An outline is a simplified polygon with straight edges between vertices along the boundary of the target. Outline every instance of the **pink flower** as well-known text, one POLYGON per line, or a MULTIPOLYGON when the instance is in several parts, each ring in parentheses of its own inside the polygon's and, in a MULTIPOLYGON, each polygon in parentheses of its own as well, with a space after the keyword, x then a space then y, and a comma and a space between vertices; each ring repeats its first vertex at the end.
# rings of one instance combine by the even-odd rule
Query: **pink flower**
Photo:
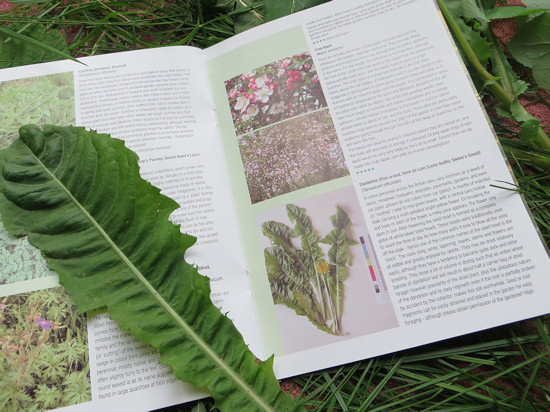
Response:
POLYGON ((237 98, 237 101, 234 107, 234 110, 240 110, 242 114, 246 110, 249 104, 249 100, 247 97, 243 96, 237 98))
POLYGON ((267 103, 269 100, 269 96, 273 95, 273 90, 268 86, 264 85, 263 87, 255 91, 255 94, 258 100, 259 100, 263 103, 267 103))
POLYGON ((256 84, 259 88, 263 87, 264 85, 268 85, 270 81, 266 74, 263 75, 259 77, 255 80, 256 84))
POLYGON ((254 104, 252 104, 248 107, 247 111, 247 115, 250 117, 252 117, 258 114, 259 110, 258 106, 254 104))

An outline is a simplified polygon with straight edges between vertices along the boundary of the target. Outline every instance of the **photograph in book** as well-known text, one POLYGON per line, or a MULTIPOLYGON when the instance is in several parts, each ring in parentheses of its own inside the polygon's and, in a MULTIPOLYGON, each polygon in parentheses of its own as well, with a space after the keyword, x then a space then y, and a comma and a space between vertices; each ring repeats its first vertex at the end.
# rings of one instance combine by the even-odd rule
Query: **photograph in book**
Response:
POLYGON ((238 143, 251 201, 255 203, 301 189, 349 175, 342 150, 328 109, 323 109, 286 120, 238 137, 238 143))
POLYGON ((67 125, 75 123, 74 100, 74 85, 72 72, 60 73, 0 82, 0 149, 6 148, 19 136, 18 131, 21 126, 27 124, 34 124, 41 125, 46 124, 67 125))
POLYGON ((226 90, 236 134, 240 135, 278 122, 283 120, 326 107, 327 105, 310 52, 306 51, 259 67, 228 80, 225 83, 226 90))
MULTIPOLYGON (((0 262, 2 262, 2 267, 0 271, 0 286, 28 280, 54 276, 54 272, 48 269, 46 264, 40 251, 31 245, 26 237, 22 237, 18 238, 9 233, 5 228, 3 223, 0 219, 0 262)), ((0 142, 2 142, 3 138, 0 138, 0 142)))
POLYGON ((262 235, 265 265, 286 354, 336 342, 340 340, 361 336, 399 326, 381 273, 374 256, 360 207, 353 187, 349 186, 290 203, 259 213, 256 217, 258 228, 262 235))
MULTIPOLYGON (((0 82, 0 149, 6 148, 19 137, 19 128, 26 124, 35 124, 39 125, 50 124, 68 125, 75 124, 73 72, 67 72, 40 76, 30 77, 0 82)), ((17 238, 8 233, 0 220, 0 245, 6 245, 0 248, 0 259, 3 263, 0 273, 0 285, 44 277, 53 275, 52 271, 47 268, 39 251, 30 245, 26 238, 17 238)))
POLYGON ((85 402, 91 400, 86 322, 84 315, 78 314, 66 292, 59 287, 6 296, 0 302, 0 343, 2 378, 0 382, 0 404, 3 410, 47 410, 85 402))

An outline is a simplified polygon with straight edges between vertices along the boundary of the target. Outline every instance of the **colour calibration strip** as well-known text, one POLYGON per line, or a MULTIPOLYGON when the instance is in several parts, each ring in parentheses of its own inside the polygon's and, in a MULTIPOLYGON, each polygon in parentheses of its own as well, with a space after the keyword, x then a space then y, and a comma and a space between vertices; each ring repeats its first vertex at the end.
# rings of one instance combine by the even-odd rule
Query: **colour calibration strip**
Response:
POLYGON ((375 293, 377 298, 377 303, 385 303, 389 301, 389 296, 386 284, 379 267, 375 252, 372 246, 370 236, 359 235, 358 237, 365 257, 375 293))

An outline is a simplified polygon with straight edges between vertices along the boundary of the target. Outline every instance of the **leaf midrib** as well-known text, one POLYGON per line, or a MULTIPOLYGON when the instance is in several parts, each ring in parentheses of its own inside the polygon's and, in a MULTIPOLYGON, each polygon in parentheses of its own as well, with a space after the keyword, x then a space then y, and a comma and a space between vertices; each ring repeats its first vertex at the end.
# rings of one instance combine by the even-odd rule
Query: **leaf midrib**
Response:
POLYGON ((26 146, 32 155, 44 170, 46 174, 50 176, 53 181, 58 184, 71 200, 83 213, 121 259, 130 269, 147 290, 160 305, 212 361, 234 381, 252 401, 258 405, 262 410, 276 412, 273 408, 269 405, 257 394, 255 390, 251 387, 221 358, 215 353, 207 343, 203 340, 154 288, 140 271, 128 258, 103 229, 99 223, 88 212, 84 207, 72 194, 67 188, 41 161, 27 145, 26 146))

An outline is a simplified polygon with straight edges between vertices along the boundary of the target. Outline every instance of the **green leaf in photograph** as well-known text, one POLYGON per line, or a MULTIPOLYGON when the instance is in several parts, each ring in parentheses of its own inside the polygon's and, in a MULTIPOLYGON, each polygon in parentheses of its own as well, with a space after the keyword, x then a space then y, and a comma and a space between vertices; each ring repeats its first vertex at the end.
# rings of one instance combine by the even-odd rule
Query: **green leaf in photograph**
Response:
POLYGON ((262 232, 273 243, 263 251, 274 304, 283 304, 294 310, 299 316, 305 316, 320 330, 336 335, 344 334, 341 326, 344 291, 345 265, 351 265, 351 258, 347 247, 357 243, 346 236, 351 223, 350 217, 337 205, 337 213, 329 217, 334 229, 322 239, 317 234, 305 209, 292 204, 286 204, 287 215, 295 228, 291 228, 281 222, 267 221, 262 224, 262 232), (328 252, 328 263, 319 243, 324 243, 331 246, 328 252), (301 249, 294 246, 292 240, 299 237, 301 241, 301 249))
POLYGON ((6 228, 16 236, 28 235, 30 242, 41 249, 48 262, 48 266, 59 274, 60 282, 70 294, 80 313, 106 307, 111 318, 117 321, 122 328, 155 347, 160 353, 161 363, 168 364, 179 379, 210 390, 221 411, 294 411, 303 409, 292 398, 281 391, 272 369, 272 358, 262 363, 249 350, 231 320, 222 314, 210 301, 209 279, 199 274, 197 268, 185 262, 185 252, 195 241, 194 237, 182 234, 179 227, 167 220, 178 205, 140 177, 137 155, 125 147, 123 141, 82 128, 26 125, 19 130, 21 138, 0 153, 0 211, 6 228))
POLYGON ((266 16, 266 21, 270 21, 287 15, 293 13, 327 2, 329 0, 265 0, 266 16))
POLYGON ((523 24, 517 33, 507 45, 508 49, 516 60, 528 67, 532 67, 541 59, 550 55, 550 13, 545 13, 523 24))
POLYGON ((345 275, 345 269, 346 265, 352 265, 351 256, 348 251, 349 246, 357 244, 355 240, 348 238, 347 233, 352 223, 347 214, 339 207, 337 207, 337 212, 329 218, 333 226, 333 230, 319 242, 330 245, 328 253, 329 261, 334 267, 334 278, 333 283, 335 287, 329 291, 331 295, 331 301, 334 302, 335 320, 338 323, 341 318, 343 303, 343 289, 342 287, 345 275))

